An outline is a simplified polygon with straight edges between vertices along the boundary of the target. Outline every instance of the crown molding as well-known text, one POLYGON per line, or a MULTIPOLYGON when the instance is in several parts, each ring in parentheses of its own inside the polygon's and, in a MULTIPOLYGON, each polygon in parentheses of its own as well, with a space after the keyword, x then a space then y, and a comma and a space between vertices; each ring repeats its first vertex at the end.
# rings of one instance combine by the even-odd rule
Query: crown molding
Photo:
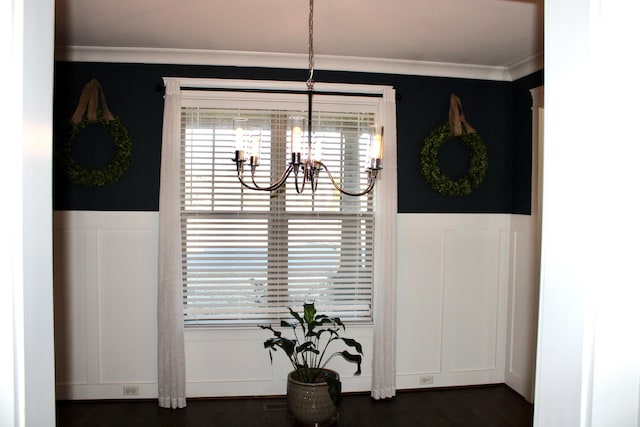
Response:
MULTIPOLYGON (((55 49, 55 59, 59 61, 80 62, 144 63, 151 64, 198 65, 307 69, 308 65, 308 54, 300 54, 226 51, 144 48, 91 47, 87 46, 62 46, 55 49)), ((393 74, 461 78, 485 80, 510 81, 515 80, 514 75, 522 77, 521 73, 538 71, 539 61, 535 58, 536 63, 530 64, 527 60, 519 61, 514 67, 501 67, 433 62, 373 58, 315 55, 315 70, 323 70, 393 74)))
POLYGON ((513 81, 526 76, 540 70, 544 68, 544 55, 542 52, 531 57, 526 58, 516 62, 509 67, 511 79, 513 81))

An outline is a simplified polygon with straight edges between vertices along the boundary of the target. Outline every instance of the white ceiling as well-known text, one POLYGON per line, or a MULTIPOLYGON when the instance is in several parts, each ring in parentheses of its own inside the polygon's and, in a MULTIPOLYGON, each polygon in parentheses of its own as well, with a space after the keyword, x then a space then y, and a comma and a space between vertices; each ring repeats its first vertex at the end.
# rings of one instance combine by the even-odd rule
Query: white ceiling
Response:
MULTIPOLYGON (((541 56, 543 49, 543 0, 314 0, 314 50, 317 58, 338 56, 353 59, 371 59, 400 62, 450 64, 473 66, 509 68, 541 56)), ((56 45, 58 49, 118 49, 126 51, 163 50, 174 52, 189 50, 237 54, 241 52, 294 55, 305 59, 308 51, 308 0, 111 0, 107 1, 85 0, 56 0, 56 45)))

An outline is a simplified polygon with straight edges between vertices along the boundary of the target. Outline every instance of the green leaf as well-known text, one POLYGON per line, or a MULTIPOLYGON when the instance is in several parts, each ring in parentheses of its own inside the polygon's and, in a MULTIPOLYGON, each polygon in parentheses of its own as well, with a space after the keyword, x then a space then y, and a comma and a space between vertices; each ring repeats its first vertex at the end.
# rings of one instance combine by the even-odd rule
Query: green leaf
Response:
POLYGON ((296 312, 290 307, 289 306, 289 311, 292 316, 298 321, 301 327, 304 334, 306 334, 306 329, 304 319, 296 312))
POLYGON ((304 306, 304 319, 308 325, 313 324, 315 317, 316 313, 315 304, 313 303, 305 303, 304 306))
POLYGON ((281 336, 281 332, 273 329, 271 326, 267 325, 259 325, 260 328, 272 331, 273 333, 276 337, 280 337, 281 336))
POLYGON ((314 343, 309 341, 307 341, 302 344, 296 348, 297 353, 310 352, 317 354, 319 354, 319 352, 315 347, 314 343))
POLYGON ((357 369, 355 373, 353 374, 357 376, 361 374, 361 370, 362 356, 358 355, 352 354, 345 350, 339 353, 343 358, 350 362, 358 364, 357 365, 357 369))
POLYGON ((362 347, 360 343, 353 339, 349 338, 340 338, 344 343, 351 347, 354 347, 358 353, 363 354, 362 347))
POLYGON ((345 326, 339 317, 334 317, 333 319, 332 317, 332 322, 342 327, 344 331, 345 329, 346 331, 346 327, 345 326))
POLYGON ((289 306, 289 311, 292 316, 300 323, 302 324, 304 321, 302 317, 290 307, 289 306))
POLYGON ((281 320, 281 322, 280 326, 283 327, 289 327, 293 329, 295 329, 297 325, 295 323, 291 323, 285 320, 281 320))
POLYGON ((275 351, 278 347, 282 348, 290 358, 294 353, 296 345, 296 341, 290 339, 278 337, 267 339, 264 343, 264 347, 269 348, 275 351))

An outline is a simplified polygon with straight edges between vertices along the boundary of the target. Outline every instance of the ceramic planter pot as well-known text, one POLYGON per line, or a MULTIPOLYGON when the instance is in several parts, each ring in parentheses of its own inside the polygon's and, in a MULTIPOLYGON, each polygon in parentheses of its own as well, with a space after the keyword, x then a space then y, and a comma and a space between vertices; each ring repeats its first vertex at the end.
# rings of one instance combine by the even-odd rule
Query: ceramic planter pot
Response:
MULTIPOLYGON (((317 383, 305 383, 297 380, 296 372, 294 371, 288 374, 287 389, 287 400, 289 409, 299 424, 303 426, 332 426, 336 421, 338 417, 337 408, 329 393, 329 384, 320 378, 317 383)), ((339 374, 331 370, 325 370, 327 375, 331 375, 339 381, 339 374)))

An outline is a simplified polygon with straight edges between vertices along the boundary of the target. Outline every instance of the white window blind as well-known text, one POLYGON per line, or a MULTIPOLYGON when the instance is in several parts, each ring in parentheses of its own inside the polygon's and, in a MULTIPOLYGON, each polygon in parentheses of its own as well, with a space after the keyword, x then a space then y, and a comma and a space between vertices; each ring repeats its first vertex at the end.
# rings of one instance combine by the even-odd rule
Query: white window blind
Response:
MULTIPOLYGON (((374 211, 372 194, 360 197, 344 196, 334 189, 325 173, 321 175, 315 195, 308 185, 302 194, 297 194, 291 176, 286 186, 273 193, 243 188, 237 179, 236 164, 232 161, 234 146, 233 120, 238 117, 245 118, 252 137, 261 140, 261 163, 257 170, 256 181, 263 186, 276 179, 286 167, 290 158, 288 120, 293 115, 306 115, 306 96, 298 94, 240 93, 198 93, 182 104, 182 203, 181 210, 183 257, 184 316, 186 325, 262 323, 289 317, 287 306, 300 307, 304 301, 313 300, 319 309, 349 321, 372 321, 374 211)), ((323 160, 333 175, 347 190, 358 191, 366 187, 369 133, 376 120, 375 102, 346 96, 332 97, 314 96, 313 125, 314 140, 321 143, 323 160)), ((244 178, 249 179, 250 173, 247 169, 244 178)))

